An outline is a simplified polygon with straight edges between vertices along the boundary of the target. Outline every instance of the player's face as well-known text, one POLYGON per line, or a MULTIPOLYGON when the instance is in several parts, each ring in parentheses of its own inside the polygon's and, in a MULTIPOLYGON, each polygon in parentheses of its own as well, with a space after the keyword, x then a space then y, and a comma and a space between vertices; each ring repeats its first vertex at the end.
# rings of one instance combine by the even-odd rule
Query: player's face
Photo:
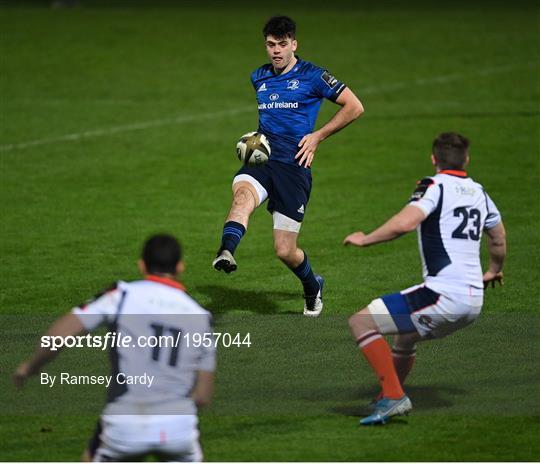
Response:
POLYGON ((283 71, 290 65, 294 57, 294 53, 297 48, 297 41, 288 37, 277 38, 270 35, 266 37, 265 45, 267 53, 272 65, 276 71, 283 71))

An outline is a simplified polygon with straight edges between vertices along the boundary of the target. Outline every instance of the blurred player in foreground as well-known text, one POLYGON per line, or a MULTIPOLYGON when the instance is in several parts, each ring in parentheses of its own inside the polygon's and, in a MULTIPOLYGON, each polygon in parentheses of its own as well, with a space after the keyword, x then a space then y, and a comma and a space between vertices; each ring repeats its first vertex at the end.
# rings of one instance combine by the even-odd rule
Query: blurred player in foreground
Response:
POLYGON ((313 317, 318 316, 322 310, 322 293, 324 281, 322 277, 314 274, 306 253, 297 246, 297 240, 310 196, 312 180, 310 167, 319 143, 346 126, 363 113, 363 106, 351 90, 325 70, 294 55, 297 48, 295 21, 285 15, 270 18, 263 30, 266 50, 270 63, 262 66, 252 73, 251 79, 257 98, 259 113, 259 132, 263 133, 270 143, 271 155, 268 163, 260 167, 242 167, 233 179, 233 202, 223 230, 221 245, 213 264, 214 268, 229 273, 236 270, 237 265, 233 255, 248 226, 249 217, 268 198, 267 210, 273 215, 274 248, 277 255, 302 283, 305 301, 304 314, 313 317), (313 131, 319 110, 323 99, 327 99, 341 106, 333 118, 318 130, 313 131))
MULTIPOLYGON (((113 380, 108 390, 108 400, 95 434, 83 456, 83 460, 96 462, 141 459, 147 455, 153 455, 161 460, 182 461, 201 461, 203 456, 199 443, 197 407, 209 403, 213 392, 215 361, 215 348, 189 345, 145 347, 129 343, 129 347, 110 347, 113 380), (151 389, 146 385, 129 385, 115 380, 119 374, 125 378, 145 375, 154 377, 154 384, 151 389)), ((165 234, 152 236, 145 244, 138 267, 146 279, 127 283, 121 281, 91 302, 76 308, 53 323, 45 335, 67 337, 94 330, 101 325, 107 325, 114 333, 131 334, 134 340, 178 333, 211 333, 211 315, 185 293, 185 289, 176 279, 184 270, 180 245, 174 237, 165 234)), ((32 358, 18 366, 13 377, 16 384, 21 388, 29 377, 38 373, 45 364, 53 359, 58 352, 39 347, 32 358)))
POLYGON ((432 177, 426 177, 419 182, 406 207, 380 227, 367 235, 362 232, 353 233, 344 239, 344 244, 364 247, 395 239, 417 228, 424 283, 396 293, 377 298, 348 320, 353 337, 377 376, 383 391, 372 404, 373 414, 359 421, 361 425, 384 424, 391 416, 406 414, 413 406, 401 387, 412 367, 415 357, 415 344, 420 341, 443 337, 473 322, 482 309, 484 288, 489 284, 503 283, 503 264, 506 254, 505 230, 499 211, 482 186, 468 177, 465 168, 469 161, 468 149, 469 141, 463 136, 452 133, 443 133, 434 140, 431 159, 437 173, 432 177), (489 268, 483 275, 480 260, 480 242, 484 229, 488 236, 489 268), (381 335, 395 334, 392 351, 381 335))

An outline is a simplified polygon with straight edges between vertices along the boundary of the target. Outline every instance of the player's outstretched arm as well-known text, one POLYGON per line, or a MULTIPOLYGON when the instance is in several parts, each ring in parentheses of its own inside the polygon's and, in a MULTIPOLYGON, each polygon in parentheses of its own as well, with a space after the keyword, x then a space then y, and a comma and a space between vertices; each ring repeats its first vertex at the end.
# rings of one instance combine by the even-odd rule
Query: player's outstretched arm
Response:
POLYGON ((377 229, 369 234, 365 234, 360 231, 351 234, 346 237, 343 242, 344 245, 351 245, 363 247, 392 240, 412 231, 426 218, 425 213, 421 209, 411 205, 407 205, 398 213, 377 229))
MULTIPOLYGON (((30 376, 37 374, 43 366, 55 358, 60 350, 52 350, 48 347, 42 347, 40 342, 33 357, 19 365, 13 375, 13 381, 18 388, 22 387, 30 376)), ((45 333, 44 335, 65 337, 78 335, 86 330, 78 317, 72 313, 68 313, 55 321, 45 333)))
POLYGON ((299 143, 300 150, 295 157, 301 166, 309 167, 313 160, 314 155, 319 143, 346 126, 359 117, 364 111, 363 105, 353 92, 349 88, 345 88, 336 101, 341 107, 331 120, 318 130, 310 134, 305 135, 299 143))
POLYGON ((200 370, 197 373, 197 379, 195 387, 193 390, 192 397, 193 400, 198 407, 202 407, 208 405, 210 402, 213 394, 214 386, 214 372, 200 370))
POLYGON ((494 288, 497 281, 502 287, 503 283, 503 266, 506 255, 506 234, 504 226, 502 222, 493 227, 485 230, 488 237, 489 265, 488 269, 483 276, 484 288, 488 288, 489 282, 494 288))

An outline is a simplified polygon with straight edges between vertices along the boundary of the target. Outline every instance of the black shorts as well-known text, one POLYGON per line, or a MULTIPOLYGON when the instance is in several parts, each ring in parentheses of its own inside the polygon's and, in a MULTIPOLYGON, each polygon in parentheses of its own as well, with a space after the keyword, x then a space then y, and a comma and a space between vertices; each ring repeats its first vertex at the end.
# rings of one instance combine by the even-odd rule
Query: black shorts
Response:
MULTIPOLYGON (((278 212, 298 222, 302 222, 309 200, 312 184, 311 170, 295 165, 270 160, 265 165, 257 167, 243 166, 234 176, 247 175, 255 179, 264 189, 268 198, 268 203, 267 208, 270 213, 278 212)), ((261 198, 261 203, 266 199, 267 198, 261 198)))

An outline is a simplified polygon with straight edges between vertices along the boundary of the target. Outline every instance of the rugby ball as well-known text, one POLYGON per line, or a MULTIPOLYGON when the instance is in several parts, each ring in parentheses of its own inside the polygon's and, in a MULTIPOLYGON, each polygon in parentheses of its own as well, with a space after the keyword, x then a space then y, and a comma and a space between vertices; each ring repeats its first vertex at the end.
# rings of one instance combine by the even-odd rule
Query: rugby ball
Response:
POLYGON ((257 132, 250 132, 243 135, 238 142, 236 148, 238 159, 244 164, 250 166, 260 166, 266 164, 271 153, 270 145, 265 135, 257 132))

